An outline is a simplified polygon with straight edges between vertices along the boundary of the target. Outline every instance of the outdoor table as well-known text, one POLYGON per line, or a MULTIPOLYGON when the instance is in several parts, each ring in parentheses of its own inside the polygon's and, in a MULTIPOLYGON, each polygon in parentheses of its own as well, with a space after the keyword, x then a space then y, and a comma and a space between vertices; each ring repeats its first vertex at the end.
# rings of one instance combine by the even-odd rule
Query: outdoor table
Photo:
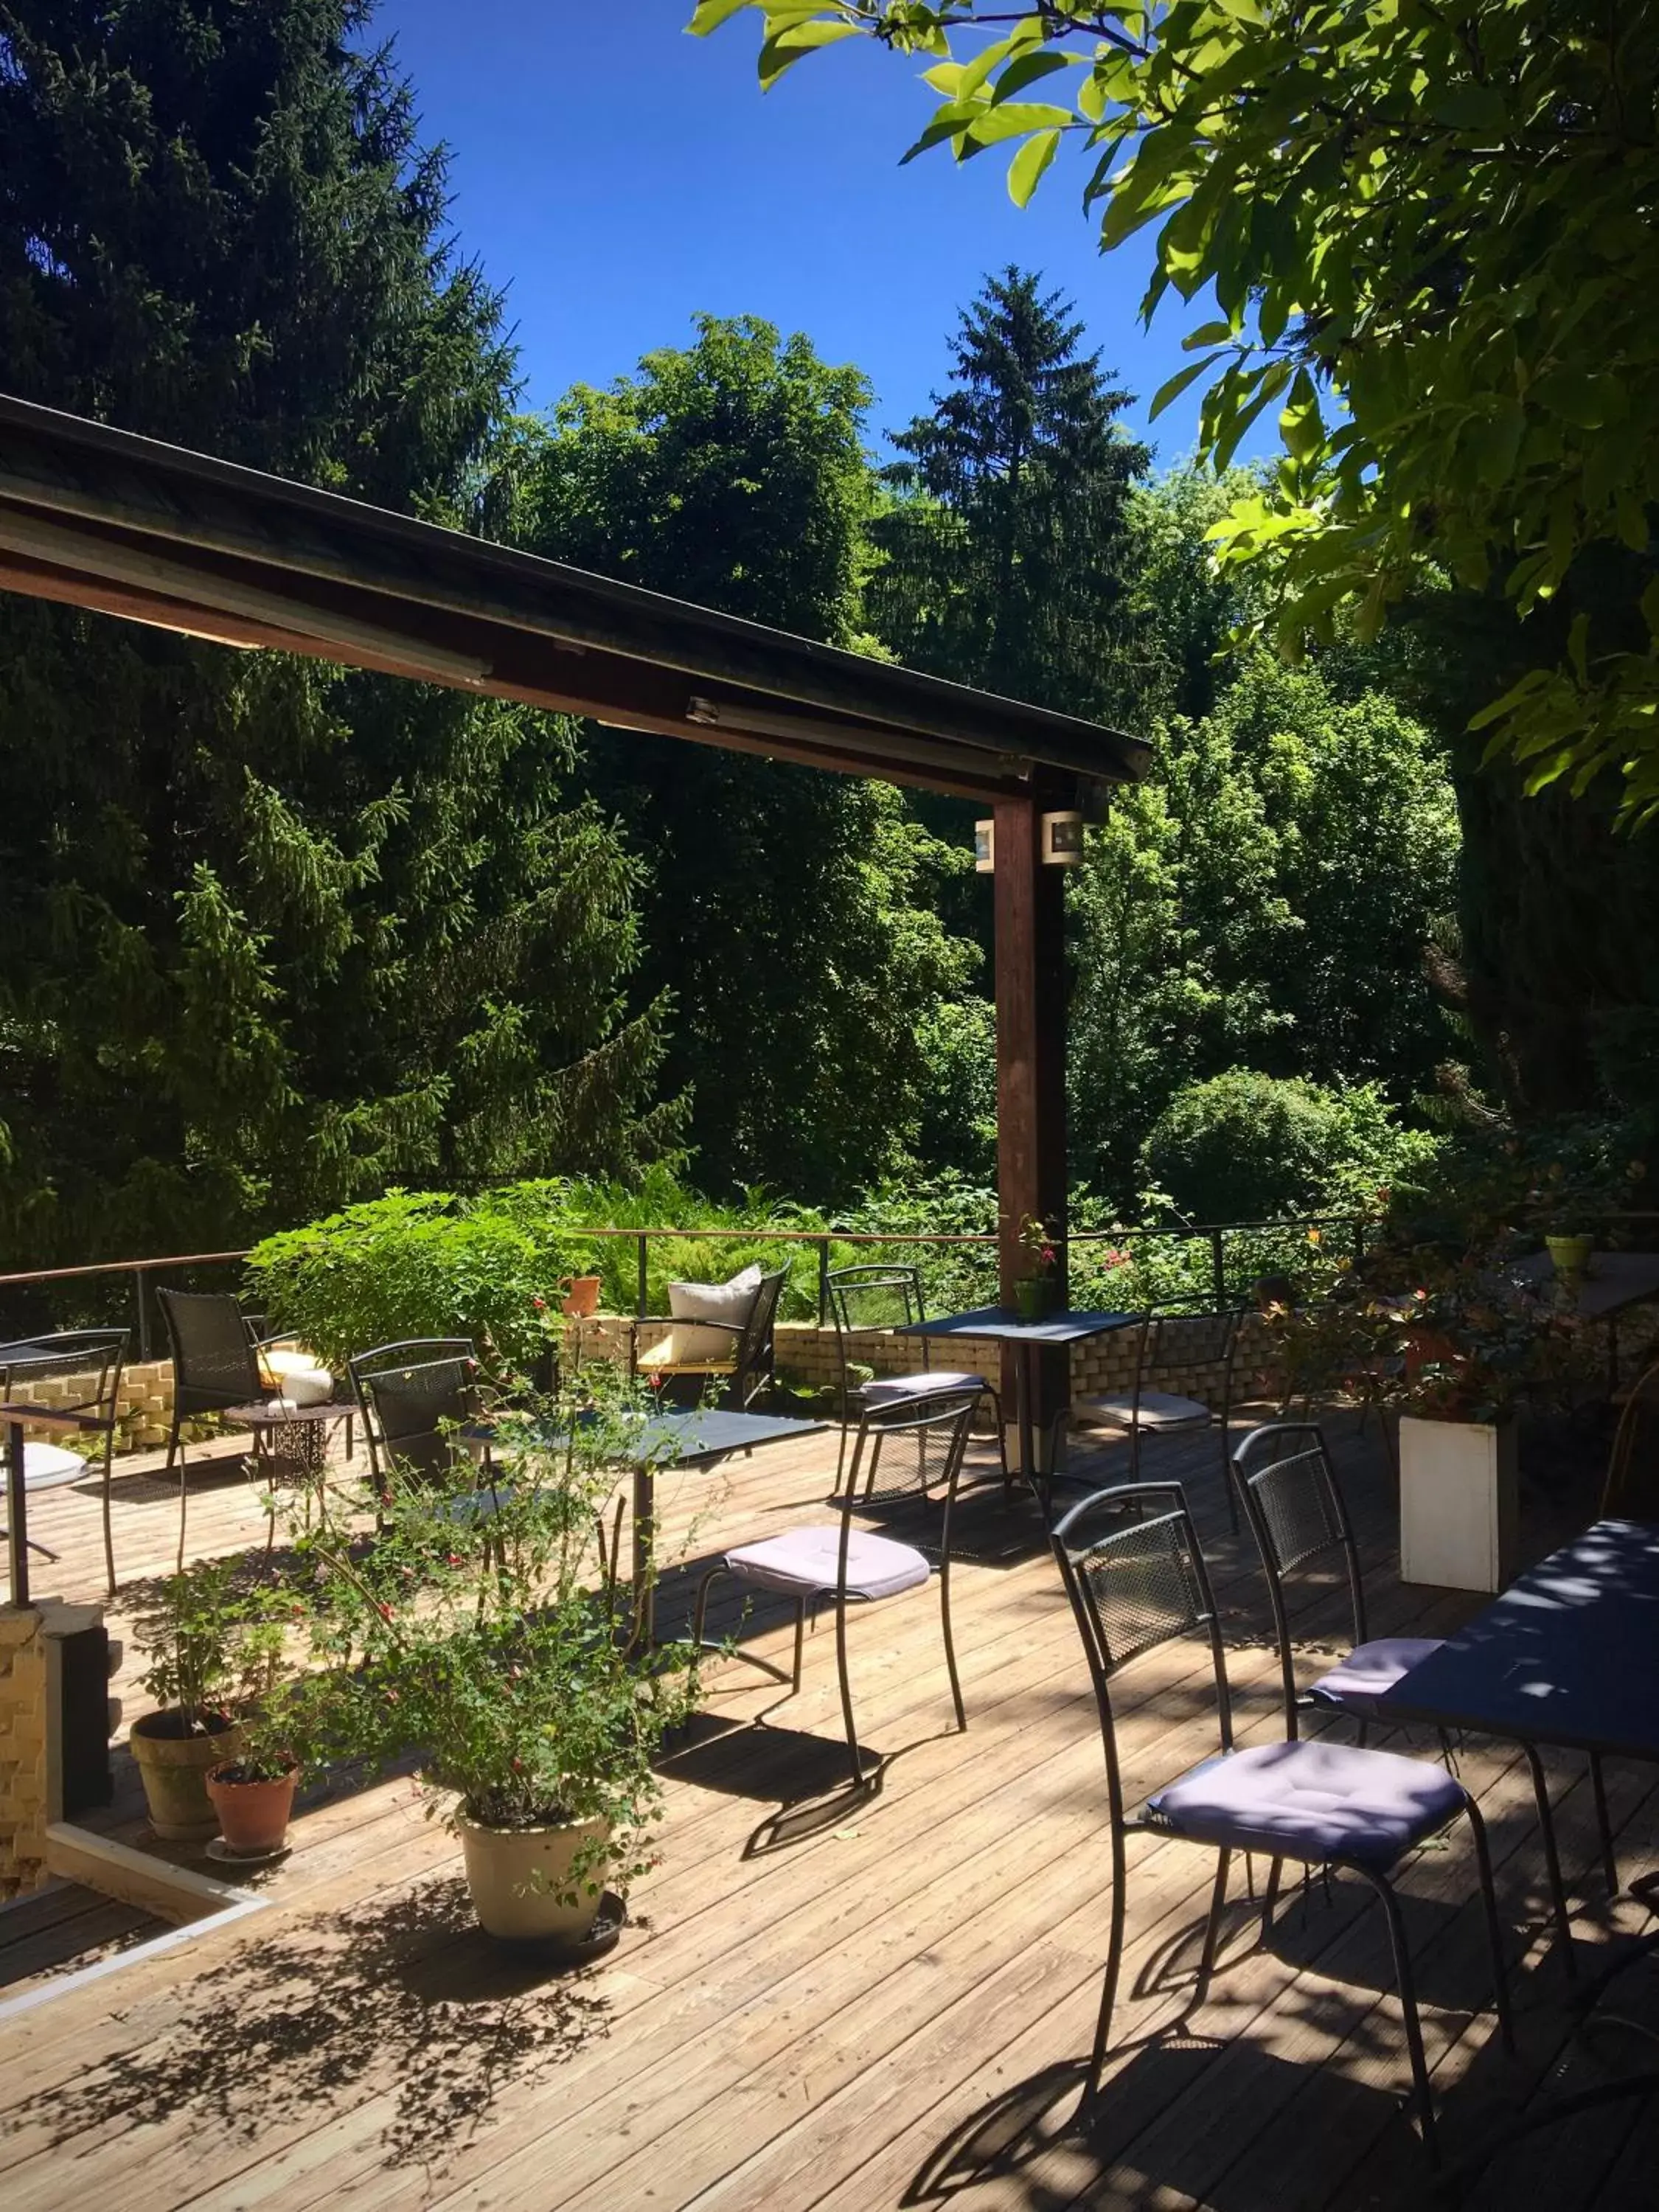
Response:
POLYGON ((1139 1315, 1112 1311, 1068 1310, 1038 1320, 1027 1319, 1006 1308, 994 1307, 940 1318, 898 1325, 891 1334, 932 1339, 976 1338, 1005 1343, 1014 1354, 1016 1417, 1019 1443, 1019 1474, 1042 1496, 1042 1480, 1036 1467, 1032 1411, 1036 1394, 1036 1359, 1042 1348, 1065 1346, 1125 1328, 1139 1326, 1139 1315))
MULTIPOLYGON (((1659 1524, 1604 1519, 1529 1571, 1477 1617, 1408 1671, 1377 1704, 1377 1717, 1659 1763, 1659 1524)), ((1573 2106, 1652 2090, 1657 2077, 1650 2071, 1615 2081, 1571 2101, 1573 2106)), ((1593 1999, 1612 1978, 1659 1946, 1659 1937, 1649 1936, 1597 1980, 1588 1994, 1593 1999)), ((1547 2108, 1528 2117, 1522 2132, 1552 2118, 1547 2108)))
MULTIPOLYGON (((636 1601, 635 1636, 655 1641, 654 1595, 650 1571, 654 1530, 655 1474, 659 1468, 706 1469, 732 1454, 822 1432, 828 1425, 824 1421, 711 1409, 670 1408, 644 1415, 627 1445, 625 1461, 633 1474, 632 1571, 636 1601)), ((545 1449, 556 1451, 568 1440, 564 1431, 537 1430, 532 1424, 529 1437, 545 1449)), ((490 1442, 495 1433, 492 1425, 479 1423, 461 1431, 467 1440, 490 1442)))
POLYGON ((26 1494, 62 1486, 83 1480, 88 1471, 83 1462, 72 1468, 55 1467, 28 1474, 24 1424, 71 1434, 99 1431, 100 1424, 84 1415, 7 1401, 0 1403, 0 1428, 3 1428, 6 1474, 6 1522, 9 1571, 9 1594, 10 1604, 21 1607, 29 1601, 26 1494))
MULTIPOLYGON (((1608 1332, 1608 1380, 1610 1391, 1617 1389, 1619 1376, 1619 1316, 1634 1306, 1659 1299, 1659 1253, 1593 1253, 1586 1274, 1581 1277, 1571 1310, 1586 1322, 1606 1321, 1608 1332)), ((1547 1288, 1553 1278, 1553 1264, 1547 1252, 1524 1258, 1508 1271, 1513 1279, 1535 1291, 1547 1288)))

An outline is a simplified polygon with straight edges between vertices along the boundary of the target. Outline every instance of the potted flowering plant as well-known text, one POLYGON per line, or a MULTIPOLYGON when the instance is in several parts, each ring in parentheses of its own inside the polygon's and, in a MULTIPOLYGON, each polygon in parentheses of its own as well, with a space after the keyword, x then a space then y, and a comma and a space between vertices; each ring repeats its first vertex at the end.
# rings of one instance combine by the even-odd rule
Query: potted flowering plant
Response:
POLYGON ((639 1603, 619 1608, 613 1588, 593 1574, 593 1533, 619 1467, 636 1459, 646 1396, 606 1370, 586 1370, 577 1385, 496 1423, 492 1486, 458 1498, 406 1486, 380 1507, 381 1526, 371 1551, 357 1553, 337 1534, 334 1513, 302 1543, 317 1584, 313 1643, 325 1666, 311 1694, 310 1720, 326 1753, 385 1769, 415 1754, 431 1806, 457 1832, 479 1922, 494 1936, 580 1943, 591 1933, 607 1886, 622 1891, 650 1862, 649 1838, 661 1804, 653 1760, 666 1731, 689 1717, 698 1694, 695 1646, 647 1647, 631 1633, 639 1603))
POLYGON ((1015 1285, 1015 1308, 1022 1318, 1039 1321, 1052 1310, 1057 1250, 1042 1219, 1028 1213, 1020 1222, 1018 1242, 1027 1260, 1026 1270, 1015 1285))
POLYGON ((240 1586, 234 1561, 202 1560, 167 1577, 136 1623, 137 1639, 149 1662, 139 1681, 158 1708, 133 1722, 128 1741, 143 1780, 152 1827, 158 1837, 174 1841, 201 1841, 216 1834, 220 1824, 206 1789, 209 1771, 238 1756, 242 1742, 239 1714, 258 1692, 266 1669, 269 1642, 261 1607, 240 1586))

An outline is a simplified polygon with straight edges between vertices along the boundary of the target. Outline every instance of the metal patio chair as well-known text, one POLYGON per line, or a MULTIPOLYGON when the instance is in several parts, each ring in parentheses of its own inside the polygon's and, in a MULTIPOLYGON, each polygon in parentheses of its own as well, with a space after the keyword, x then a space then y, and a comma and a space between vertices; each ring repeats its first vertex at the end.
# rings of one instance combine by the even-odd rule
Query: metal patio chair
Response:
POLYGON ((423 1488, 447 1491, 462 1473, 471 1487, 472 1462, 458 1431, 479 1413, 479 1361, 471 1339, 402 1340, 352 1356, 347 1365, 368 1440, 372 1483, 381 1498, 387 1498, 399 1476, 423 1488))
POLYGON ((705 1392, 712 1382, 721 1383, 720 1403, 731 1411, 745 1411, 769 1393, 775 1380, 775 1331, 778 1306, 788 1273, 781 1271, 762 1277, 747 1317, 740 1325, 699 1318, 690 1323, 671 1316, 641 1316, 635 1321, 630 1340, 630 1373, 667 1386, 690 1381, 705 1392), (680 1361, 672 1357, 673 1332, 677 1328, 719 1332, 730 1339, 732 1349, 728 1356, 680 1361), (656 1326, 672 1333, 659 1346, 640 1353, 639 1330, 656 1326))
POLYGON ((1613 1443, 1597 1517, 1659 1521, 1659 1360, 1646 1368, 1626 1394, 1613 1443))
MULTIPOLYGON (((271 1437, 289 1429, 295 1437, 300 1467, 314 1470, 325 1447, 321 1432, 336 1421, 344 1425, 347 1457, 351 1455, 356 1404, 340 1399, 331 1377, 318 1367, 306 1370, 330 1396, 289 1401, 285 1375, 267 1370, 261 1355, 273 1346, 292 1343, 286 1334, 260 1339, 234 1296, 223 1292, 198 1293, 158 1286, 155 1294, 167 1330, 173 1370, 173 1407, 164 1474, 170 1476, 177 1456, 179 1468, 179 1563, 184 1560, 187 1500, 186 1466, 179 1439, 185 1419, 206 1413, 227 1414, 252 1430, 254 1461, 269 1460, 271 1437)), ((270 1514, 267 1555, 275 1541, 275 1498, 270 1514)))
MULTIPOLYGON (((1354 1721, 1361 1746, 1382 1699, 1412 1668, 1439 1649, 1443 1639, 1401 1637, 1368 1639, 1364 1585, 1357 1549, 1327 1439, 1316 1423, 1270 1424, 1250 1433, 1232 1456, 1232 1475, 1264 1569, 1279 1659, 1286 1733, 1295 1738, 1300 1712, 1314 1710, 1354 1721), (1352 1632, 1350 1653, 1304 1691, 1297 1692, 1284 1585, 1286 1575, 1334 1552, 1342 1558, 1350 1594, 1352 1632)), ((1546 1777, 1536 1746, 1522 1743, 1534 1786, 1552 1903, 1567 1970, 1573 1970, 1571 1927, 1546 1777)), ((1611 1865, 1613 1844, 1600 1755, 1591 1754, 1590 1771, 1605 1863, 1611 1865)), ((1449 1765, 1451 1748, 1443 1733, 1441 1746, 1449 1765)))
POLYGON ((864 1449, 866 1419, 871 1410, 908 1399, 969 1393, 977 1401, 988 1399, 994 1419, 1004 1489, 1011 1486, 1000 1394, 986 1376, 974 1371, 931 1369, 928 1339, 921 1339, 921 1370, 894 1375, 880 1375, 855 1386, 851 1373, 856 1360, 857 1338, 926 1321, 925 1307, 919 1272, 908 1265, 854 1265, 829 1272, 826 1280, 840 1375, 842 1427, 836 1483, 839 1491, 845 1464, 849 1426, 857 1408, 855 1459, 864 1449))
MULTIPOLYGON (((10 1398, 14 1376, 23 1389, 40 1381, 74 1377, 81 1386, 71 1397, 52 1399, 52 1411, 76 1416, 79 1431, 102 1437, 102 1522, 108 1595, 116 1593, 111 1494, 112 1449, 118 1422, 120 1384, 129 1348, 130 1333, 125 1327, 55 1331, 27 1340, 15 1366, 0 1358, 0 1396, 10 1398)), ((71 1460, 78 1460, 82 1472, 90 1473, 92 1464, 62 1446, 31 1441, 25 1447, 26 1481, 35 1486, 75 1479, 71 1460)), ((31 1547, 53 1561, 58 1556, 43 1545, 32 1543, 31 1547)))
POLYGON ((1218 1431, 1222 1483, 1232 1528, 1238 1530, 1237 1506, 1229 1475, 1233 1376, 1243 1309, 1151 1312, 1141 1322, 1134 1384, 1131 1391, 1088 1395, 1075 1400, 1061 1419, 1103 1437, 1127 1437, 1130 1445, 1129 1480, 1139 1480, 1142 1437, 1187 1436, 1214 1429, 1218 1431), (1180 1383, 1180 1389, 1159 1389, 1159 1382, 1180 1383))
POLYGON ((1391 1875, 1407 1853, 1466 1814, 1470 1823, 1495 1978, 1495 2004, 1506 2048, 1512 2047, 1512 2033, 1490 1857, 1482 1817, 1468 1792, 1438 1765, 1377 1750, 1293 1739, 1236 1749, 1219 1623, 1206 1565, 1182 1486, 1170 1482, 1128 1485, 1096 1493, 1072 1507, 1053 1530, 1052 1545, 1085 1647, 1098 1708, 1108 1784, 1112 1887, 1107 1966, 1085 2101, 1099 2094, 1124 1950, 1127 1836, 1145 1831, 1212 1849, 1218 1855, 1193 2003, 1202 2004, 1212 1975, 1232 1855, 1263 1853, 1270 1862, 1261 1917, 1261 1941, 1269 1932, 1284 1862, 1354 1873, 1373 1890, 1386 1917, 1425 2148, 1435 2156, 1435 2121, 1408 1947, 1391 1875), (1112 1682, 1125 1664, 1172 1639, 1201 1631, 1208 1639, 1214 1675, 1220 1751, 1157 1790, 1134 1814, 1127 1806, 1115 1734, 1112 1682))
POLYGON ((946 1665, 958 1729, 968 1726, 955 1656, 950 1605, 951 1522, 976 1397, 964 1392, 953 1397, 906 1399, 872 1409, 860 1433, 879 1442, 882 1462, 880 1486, 860 1489, 861 1466, 856 1455, 838 1497, 841 1514, 836 1523, 804 1527, 732 1549, 703 1577, 696 1597, 693 1638, 703 1642, 708 1591, 723 1577, 794 1600, 795 1607, 794 1664, 788 1678, 764 1660, 750 1661, 789 1683, 792 1696, 800 1689, 806 1609, 822 1600, 835 1605, 837 1667, 846 1736, 855 1789, 866 1781, 855 1725, 848 1651, 847 1621, 850 1604, 872 1604, 924 1585, 937 1575, 946 1665), (937 1535, 926 1528, 918 1544, 855 1525, 854 1514, 907 1506, 928 1515, 938 1506, 937 1535))

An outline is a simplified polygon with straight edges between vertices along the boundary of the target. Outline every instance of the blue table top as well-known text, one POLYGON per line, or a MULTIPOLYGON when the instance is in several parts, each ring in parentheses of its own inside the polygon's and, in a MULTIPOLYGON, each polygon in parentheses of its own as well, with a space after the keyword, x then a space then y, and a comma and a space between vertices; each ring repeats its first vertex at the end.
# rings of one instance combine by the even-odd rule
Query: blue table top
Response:
POLYGON ((1527 1741, 1659 1761, 1659 1525, 1604 1520, 1528 1571, 1468 1626, 1406 1674, 1380 1705, 1384 1715, 1527 1741))
POLYGON ((1010 1309, 994 1307, 928 1321, 900 1325, 890 1332, 895 1335, 933 1338, 969 1337, 1042 1345, 1065 1345, 1139 1323, 1139 1315, 1111 1311, 1072 1310, 1052 1315, 1039 1321, 1025 1319, 1010 1309))
MULTIPOLYGON (((736 1452, 820 1432, 829 1425, 824 1421, 710 1409, 671 1408, 647 1415, 635 1425, 630 1424, 627 1438, 619 1437, 619 1455, 637 1466, 695 1465, 736 1452)), ((495 1432, 483 1425, 463 1433, 486 1437, 495 1432)), ((545 1441, 553 1446, 562 1439, 552 1434, 545 1441)))

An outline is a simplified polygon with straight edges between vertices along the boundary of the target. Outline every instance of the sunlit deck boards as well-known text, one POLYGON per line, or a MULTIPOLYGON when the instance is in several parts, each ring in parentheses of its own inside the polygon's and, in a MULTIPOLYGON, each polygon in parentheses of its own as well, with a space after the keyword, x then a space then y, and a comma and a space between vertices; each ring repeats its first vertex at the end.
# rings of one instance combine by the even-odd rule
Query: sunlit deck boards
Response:
MULTIPOLYGON (((1380 1928, 1346 1885, 1286 1910, 1270 1952, 1252 1956, 1241 1903, 1233 1966, 1176 2036, 1144 2039, 1177 2013, 1213 1860, 1151 1838, 1133 1851, 1124 2048, 1092 2128, 1072 2125, 1104 1955, 1103 1792, 1093 1709, 1075 1633, 1029 1507, 1006 1513, 994 1491, 965 1519, 957 1621, 970 1730, 954 1733, 931 1595, 899 1598, 854 1623, 854 1683, 866 1742, 891 1755, 878 1798, 783 1804, 842 1784, 835 1671, 827 1630, 809 1641, 804 1696, 759 1731, 740 1726, 781 1693, 741 1666, 723 1667, 694 1744, 672 1760, 660 1867, 634 1893, 635 1924, 608 1962, 577 1981, 544 1984, 471 1930, 452 1845, 400 1782, 314 1806, 297 1826, 295 1855, 264 1885, 277 1910, 41 2007, 0 2044, 0 2198, 10 2212, 88 2203, 152 2212, 173 2206, 438 2205, 516 2212, 685 2207, 866 2212, 944 2201, 972 2212, 1202 2205, 1216 2212, 1401 2212, 1425 2199, 1422 2157, 1397 2108, 1406 2072, 1380 1928)), ((1403 1881, 1449 2155, 1469 2148, 1547 2072, 1570 2033, 1559 1960, 1548 1950, 1531 1801, 1511 1755, 1476 1745, 1463 1758, 1492 1821, 1501 1902, 1514 1941, 1523 2060, 1503 2060, 1492 2035, 1481 1937, 1462 1844, 1425 1855, 1403 1881)), ((1633 2103, 1516 2150, 1471 2203, 1650 2208, 1659 2132, 1633 2103)), ((833 1439, 662 1482, 667 1528, 697 1553, 817 1514, 834 1463, 833 1439)), ((1212 1747, 1200 1650, 1179 1646, 1147 1657, 1123 1679, 1129 1783, 1147 1788, 1212 1747)), ((1227 1530, 1209 1444, 1158 1455, 1164 1468, 1186 1462, 1216 1565, 1245 1733, 1272 1731, 1277 1716, 1259 1581, 1227 1530)), ((1340 1462, 1358 1507, 1376 1632, 1435 1632, 1478 1603, 1395 1583, 1378 1454, 1344 1422, 1340 1462)), ((1558 1761, 1562 1837, 1584 1937, 1645 1923, 1639 1906, 1600 1899, 1583 1773, 1558 1761)), ((69 1492, 38 1517, 71 1595, 97 1590, 96 1502, 69 1492)), ((264 1540, 252 1494, 228 1476, 192 1498, 192 1547, 264 1540)), ((1612 1775, 1626 1875, 1659 1862, 1659 1805, 1646 1772, 1612 1775)), ((164 1567, 173 1508, 131 1495, 117 1528, 122 1561, 164 1567)), ((1343 1635, 1340 1605, 1316 1598, 1298 1623, 1311 1647, 1343 1635)), ((1641 1972, 1620 1989, 1620 2011, 1650 2002, 1641 1972)))

